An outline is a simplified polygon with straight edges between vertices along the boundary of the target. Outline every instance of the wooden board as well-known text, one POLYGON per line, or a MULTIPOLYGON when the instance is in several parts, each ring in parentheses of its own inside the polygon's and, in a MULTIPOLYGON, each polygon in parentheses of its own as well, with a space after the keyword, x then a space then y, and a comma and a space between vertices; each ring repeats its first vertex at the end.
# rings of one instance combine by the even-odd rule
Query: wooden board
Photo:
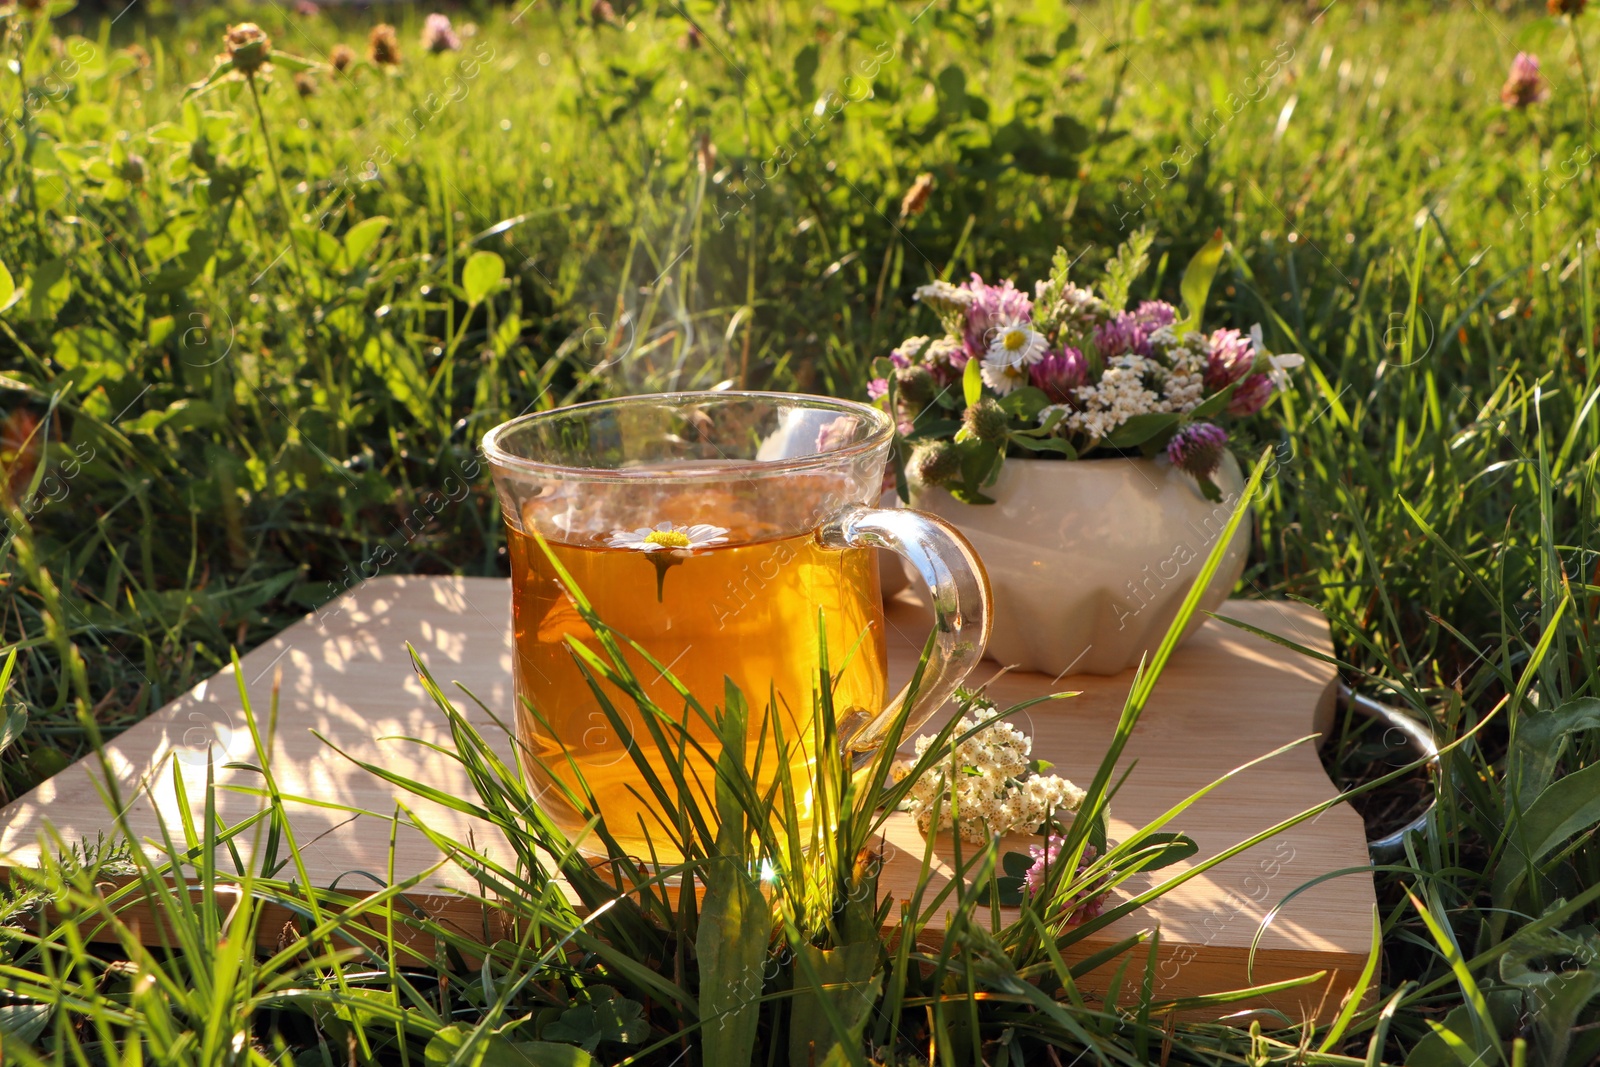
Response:
MULTIPOLYGON (((512 709, 509 589, 504 579, 384 577, 365 582, 244 657, 240 668, 253 705, 264 718, 275 678, 282 677, 273 765, 283 791, 384 814, 382 818, 294 805, 291 818, 314 879, 353 892, 362 872, 384 872, 397 790, 354 766, 312 735, 313 729, 350 753, 458 795, 472 792, 460 769, 400 736, 449 744, 444 724, 411 671, 405 644, 413 644, 441 683, 459 682, 496 710, 512 709)), ((1247 974, 1249 946, 1267 912, 1292 890, 1327 872, 1369 864, 1361 821, 1340 805, 1208 871, 1080 946, 1079 957, 1141 929, 1159 928, 1158 999, 1216 992, 1327 970, 1319 984, 1271 997, 1268 1003, 1294 1018, 1332 1016, 1365 962, 1374 897, 1370 873, 1337 877, 1295 897, 1261 936, 1253 971, 1247 974)), ((1118 838, 1245 762, 1308 734, 1332 700, 1333 669, 1211 620, 1172 659, 1126 752, 1132 773, 1114 803, 1111 837, 1118 838)), ((181 771, 198 814, 209 760, 220 784, 258 784, 256 776, 223 765, 254 756, 231 667, 115 739, 106 749, 134 836, 159 840, 161 819, 176 831, 179 821, 171 777, 181 771)), ((1335 793, 1308 743, 1229 780, 1174 822, 1210 856, 1335 793)), ((1034 737, 1034 754, 1086 784, 1111 734, 1132 677, 1070 677, 1053 686, 1045 675, 1006 673, 989 688, 1000 706, 1053 690, 1079 690, 1080 696, 1035 707, 1016 721, 1034 737)), ((47 826, 69 844, 93 840, 110 829, 97 761, 87 758, 0 810, 0 867, 35 866, 47 826)), ((1284 603, 1231 601, 1223 612, 1313 648, 1328 649, 1327 623, 1311 609, 1284 603)), ((482 915, 456 894, 478 892, 462 870, 447 865, 407 898, 442 920, 477 929, 482 915)), ((882 889, 905 900, 916 878, 926 843, 909 816, 889 819, 882 889)), ((918 606, 902 599, 888 611, 892 682, 908 677, 926 632, 918 606)), ((471 832, 486 852, 507 851, 482 824, 406 795, 405 802, 430 826, 461 841, 471 832)), ((395 858, 398 879, 428 869, 440 856, 419 832, 402 828, 395 858)), ((219 789, 214 800, 225 823, 236 823, 257 810, 256 798, 219 789)), ((474 724, 511 759, 509 742, 488 716, 461 700, 474 724)), ((935 840, 936 879, 951 874, 951 841, 935 840)), ((1090 995, 1104 991, 1113 969, 1105 966, 1084 979, 1090 995)), ((987 662, 975 682, 997 673, 987 662)), ((1182 866, 1145 877, 1168 877, 1182 866)))

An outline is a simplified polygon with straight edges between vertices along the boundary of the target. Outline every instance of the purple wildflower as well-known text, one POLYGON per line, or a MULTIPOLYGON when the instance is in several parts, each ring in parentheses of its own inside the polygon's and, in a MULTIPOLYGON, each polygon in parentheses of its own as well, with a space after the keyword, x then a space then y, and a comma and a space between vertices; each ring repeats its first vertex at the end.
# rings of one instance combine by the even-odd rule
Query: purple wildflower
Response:
POLYGON ((1173 464, 1198 479, 1208 477, 1220 465, 1228 439, 1227 433, 1212 423, 1200 422, 1191 424, 1179 430, 1167 445, 1167 455, 1173 464))
POLYGON ((882 378, 874 378, 868 383, 867 390, 867 395, 870 400, 877 400, 887 395, 888 389, 888 384, 886 379, 882 378))
POLYGON ((1539 59, 1531 53, 1519 52, 1512 61, 1506 81, 1501 90, 1501 102, 1508 108, 1524 109, 1533 104, 1541 102, 1549 97, 1549 89, 1541 75, 1539 59))
POLYGON ((1113 358, 1129 354, 1146 356, 1150 354, 1149 336, 1153 329, 1142 322, 1132 313, 1120 312, 1096 329, 1094 337, 1095 346, 1104 358, 1113 358))
POLYGON ((1228 407, 1228 413, 1237 416, 1247 416, 1255 414, 1261 410, 1276 390, 1276 386, 1268 374, 1252 374, 1239 383, 1230 399, 1228 407))
POLYGON ((1062 351, 1049 353, 1029 368, 1030 377, 1032 385, 1042 390, 1053 404, 1068 403, 1072 398, 1072 391, 1084 385, 1086 374, 1085 361, 1080 350, 1067 345, 1062 351))
POLYGON ((427 16, 421 35, 421 45, 424 51, 435 53, 460 50, 461 46, 460 38, 453 29, 449 17, 440 13, 432 13, 427 16))
POLYGON ((1172 326, 1177 320, 1177 309, 1172 305, 1164 301, 1155 300, 1142 302, 1133 314, 1135 319, 1153 331, 1162 327, 1172 326))
POLYGON ((969 358, 982 358, 986 353, 995 331, 1005 326, 1031 321, 1032 302, 1025 292, 1016 289, 1012 281, 1008 279, 997 285, 987 285, 975 271, 969 283, 964 287, 974 294, 974 300, 968 309, 962 338, 965 356, 969 358))
POLYGON ((1208 339, 1208 356, 1204 379, 1205 388, 1211 392, 1219 391, 1243 377, 1251 370, 1255 360, 1253 339, 1236 329, 1222 328, 1213 332, 1208 339))
POLYGON ((850 416, 839 416, 822 427, 819 432, 816 447, 817 454, 830 452, 852 442, 857 433, 857 421, 850 416))
MULTIPOLYGON (((1066 839, 1059 834, 1050 834, 1044 847, 1030 846, 1029 851, 1034 863, 1024 875, 1025 891, 1030 894, 1037 894, 1043 889, 1051 867, 1060 863, 1060 854, 1066 839)), ((1064 902, 1064 908, 1067 912, 1066 921, 1071 924, 1081 923, 1097 916, 1103 908, 1104 891, 1097 883, 1081 887, 1064 902)), ((1078 875, 1086 870, 1098 853, 1093 845, 1085 845, 1077 870, 1078 875)))

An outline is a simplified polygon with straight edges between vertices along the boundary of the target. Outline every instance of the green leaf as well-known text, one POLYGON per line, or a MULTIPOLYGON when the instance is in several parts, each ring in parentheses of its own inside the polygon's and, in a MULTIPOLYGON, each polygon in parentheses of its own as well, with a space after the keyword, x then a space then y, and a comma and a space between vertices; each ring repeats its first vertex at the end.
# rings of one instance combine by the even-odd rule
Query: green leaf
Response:
POLYGON ((477 251, 469 257, 463 269, 462 284, 468 303, 474 306, 480 304, 505 276, 504 262, 497 253, 486 251, 477 251))
POLYGON ((18 739, 27 725, 28 713, 25 703, 8 692, 0 703, 0 709, 3 709, 3 717, 0 717, 0 752, 2 752, 18 739))
POLYGON ((1077 455, 1075 448, 1063 438, 1051 437, 1044 438, 1018 435, 1014 435, 1008 438, 1010 443, 1029 451, 1040 452, 1053 452, 1058 453, 1070 459, 1075 459, 1077 455))
POLYGON ((1153 412, 1133 416, 1112 432, 1104 441, 1107 446, 1115 448, 1134 448, 1164 431, 1172 431, 1177 425, 1181 416, 1175 413, 1153 412))
MULTIPOLYGON (((809 944, 795 947, 796 955, 801 956, 791 1010, 789 1062, 793 1064, 828 1064, 850 1062, 842 1053, 844 1044, 859 1048, 862 1034, 878 997, 883 977, 877 968, 882 947, 879 941, 864 941, 825 951, 809 944), (828 1007, 847 1032, 842 1038, 828 1017, 828 1007)), ((704 1061, 710 1065, 720 1062, 707 1056, 704 1061)))
POLYGON ((1515 802, 1525 811, 1553 780, 1556 767, 1567 748, 1571 734, 1600 728, 1600 697, 1573 700, 1547 711, 1534 712, 1523 716, 1517 723, 1516 738, 1508 759, 1508 780, 1515 802))
POLYGON ((1040 389, 1030 386, 1024 386, 1016 389, 1006 396, 999 398, 998 403, 1003 410, 1012 417, 1031 424, 1037 420, 1038 415, 1050 402, 1048 397, 1040 389))
POLYGON ((721 752, 718 760, 715 790, 719 822, 716 844, 717 855, 707 859, 702 878, 706 886, 695 943, 700 972, 699 1015, 702 1021, 703 1061, 710 1064, 751 1063, 757 1039, 766 956, 773 929, 773 914, 755 879, 748 872, 749 817, 741 803, 742 786, 752 785, 741 758, 747 749, 748 711, 746 701, 731 679, 726 680, 725 710, 716 723, 721 752))
POLYGON ((801 48, 795 55, 794 67, 796 98, 803 103, 808 103, 816 96, 815 75, 819 65, 819 57, 818 46, 813 42, 801 48))
POLYGON ((592 990, 590 1000, 567 1009, 541 1031, 541 1038, 578 1045, 587 1052, 593 1052, 602 1041, 630 1045, 641 1043, 649 1036, 650 1028, 644 1017, 642 1004, 620 996, 607 986, 592 990))
POLYGON ((1567 839, 1600 823, 1600 762, 1566 775, 1547 787, 1528 807, 1515 827, 1515 836, 1495 873, 1495 901, 1504 907, 1509 904, 1509 895, 1538 861, 1567 839))
POLYGON ((174 402, 165 409, 147 410, 126 425, 127 431, 148 433, 164 427, 176 431, 222 424, 224 420, 222 413, 209 400, 185 398, 174 402))
POLYGON ((8 308, 17 298, 18 290, 12 275, 3 262, 0 262, 0 311, 8 308))
POLYGON ((1125 307, 1134 281, 1143 273, 1148 264, 1148 250, 1153 240, 1153 235, 1147 228, 1141 227, 1129 236, 1106 265, 1099 287, 1101 296, 1114 311, 1125 307))
POLYGON ((967 407, 975 405, 981 397, 982 386, 981 371, 981 364, 978 359, 974 358, 968 360, 963 373, 963 391, 967 407))
POLYGON ((428 1042, 424 1054, 426 1063, 433 1067, 443 1067, 452 1063, 466 1064, 472 1067, 591 1067, 595 1062, 588 1052, 573 1045, 531 1040, 517 1041, 497 1033, 483 1032, 474 1037, 469 1029, 458 1024, 444 1027, 428 1042), (457 1060, 458 1053, 469 1048, 468 1054, 457 1060))
POLYGON ((1200 329, 1203 310, 1213 281, 1219 269, 1226 243, 1221 229, 1217 229, 1210 240, 1196 253, 1187 266, 1180 288, 1184 306, 1184 318, 1176 327, 1178 333, 1200 329))
POLYGON ((72 288, 66 261, 59 258, 51 258, 41 262, 34 271, 27 286, 28 296, 27 312, 30 321, 39 322, 54 320, 70 297, 72 288))
POLYGON ((385 216, 376 216, 362 220, 350 228, 344 236, 343 242, 349 265, 352 269, 356 267, 389 226, 391 220, 385 216))
POLYGON ((35 1002, 0 1004, 0 1033, 6 1036, 8 1044, 25 1047, 33 1045, 43 1032, 48 1022, 52 1010, 51 1005, 35 1002))

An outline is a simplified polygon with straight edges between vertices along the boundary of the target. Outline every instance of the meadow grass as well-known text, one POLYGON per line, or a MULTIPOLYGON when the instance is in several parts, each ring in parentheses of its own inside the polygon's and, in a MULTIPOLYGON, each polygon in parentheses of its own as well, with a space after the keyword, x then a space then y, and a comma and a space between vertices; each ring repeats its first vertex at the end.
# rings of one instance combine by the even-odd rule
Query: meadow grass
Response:
MULTIPOLYGON (((211 7, 176 18, 6 17, 0 260, 18 288, 0 317, 7 521, 0 609, 11 668, 0 787, 14 797, 361 577, 384 571, 505 574, 499 518, 474 450, 483 430, 517 412, 617 390, 737 383, 859 395, 870 360, 930 324, 908 293, 932 277, 1039 275, 1058 244, 1091 269, 1138 225, 1158 234, 1146 289, 1171 295, 1187 256, 1220 227, 1232 242, 1205 321, 1265 325, 1270 348, 1308 356, 1298 392, 1281 405, 1264 486, 1246 595, 1301 597, 1329 614, 1344 679, 1462 741, 1441 758, 1436 813, 1379 871, 1383 944, 1379 1008, 1355 1014, 1326 1052, 1416 1062, 1590 1062, 1600 1050, 1596 759, 1600 386, 1594 314, 1593 13, 1568 22, 1479 4, 905 4, 881 8, 840 2, 616 6, 615 24, 580 5, 483 10, 459 53, 420 54, 416 9, 309 16, 249 8, 281 49, 320 63, 382 16, 398 24, 404 62, 391 70, 275 72, 259 102, 236 80, 188 97, 238 13, 211 7), (1540 54, 1551 97, 1524 111, 1503 108, 1498 90, 1516 50, 1540 54), (902 216, 901 199, 923 172, 935 179, 925 210, 902 216)), ((130 1018, 201 1036, 171 1054, 204 1062, 239 1011, 288 1013, 285 1048, 370 1054, 361 1003, 406 1034, 413 963, 353 964, 324 934, 293 960, 227 959, 250 974, 212 1000, 208 953, 146 964, 195 984, 168 1017, 137 981, 78 943, 70 923, 49 952, 20 935, 7 947, 6 984, 66 995, 39 1056, 92 1045, 108 1060, 130 1018)), ((1184 1027, 1169 1056, 1236 1061, 1324 1043, 1288 1019, 1276 1036, 1184 1027)), ((1326 758, 1339 781, 1372 782, 1397 762, 1377 732, 1348 720, 1326 758)), ((1064 1047, 1121 1060, 1150 1051, 1136 1012, 1051 1036, 1064 1047)), ((1407 820, 1425 781, 1376 789, 1364 808, 1377 831, 1407 820)), ((93 864, 51 870, 43 892, 78 887, 83 922, 95 921, 93 864)), ((988 1018, 962 1055, 1001 1055, 988 1018)), ((267 879, 251 887, 309 910, 305 893, 267 879)), ((939 1001, 916 984, 882 993, 896 1005, 939 1001)), ((477 1028, 500 992, 462 1007, 477 1028)))

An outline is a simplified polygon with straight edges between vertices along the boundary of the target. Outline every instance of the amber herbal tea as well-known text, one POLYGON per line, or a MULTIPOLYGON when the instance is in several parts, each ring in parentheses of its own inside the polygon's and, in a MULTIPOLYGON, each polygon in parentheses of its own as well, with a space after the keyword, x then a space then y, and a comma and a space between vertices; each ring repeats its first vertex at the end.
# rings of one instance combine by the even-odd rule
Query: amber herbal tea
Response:
MULTIPOLYGON (((725 703, 725 676, 741 689, 751 712, 746 766, 759 766, 758 783, 765 787, 777 778, 781 735, 794 781, 811 779, 814 693, 819 681, 818 612, 824 620, 838 718, 875 717, 885 704, 886 659, 876 554, 871 548, 825 548, 812 533, 744 542, 729 531, 705 525, 677 527, 665 522, 641 531, 620 531, 600 544, 548 544, 601 619, 647 649, 708 711, 725 703)), ((587 821, 568 796, 583 797, 579 776, 603 807, 607 828, 629 851, 675 861, 658 805, 624 739, 605 714, 570 651, 569 637, 600 648, 536 541, 527 534, 508 530, 513 592, 517 693, 537 714, 519 706, 519 733, 527 747, 523 762, 542 807, 559 826, 575 835, 587 821)), ((658 707, 678 721, 709 755, 661 751, 630 700, 608 683, 601 683, 658 779, 671 783, 667 761, 677 762, 708 799, 713 793, 715 757, 721 752, 710 724, 690 709, 659 669, 629 648, 630 667, 658 707)))

